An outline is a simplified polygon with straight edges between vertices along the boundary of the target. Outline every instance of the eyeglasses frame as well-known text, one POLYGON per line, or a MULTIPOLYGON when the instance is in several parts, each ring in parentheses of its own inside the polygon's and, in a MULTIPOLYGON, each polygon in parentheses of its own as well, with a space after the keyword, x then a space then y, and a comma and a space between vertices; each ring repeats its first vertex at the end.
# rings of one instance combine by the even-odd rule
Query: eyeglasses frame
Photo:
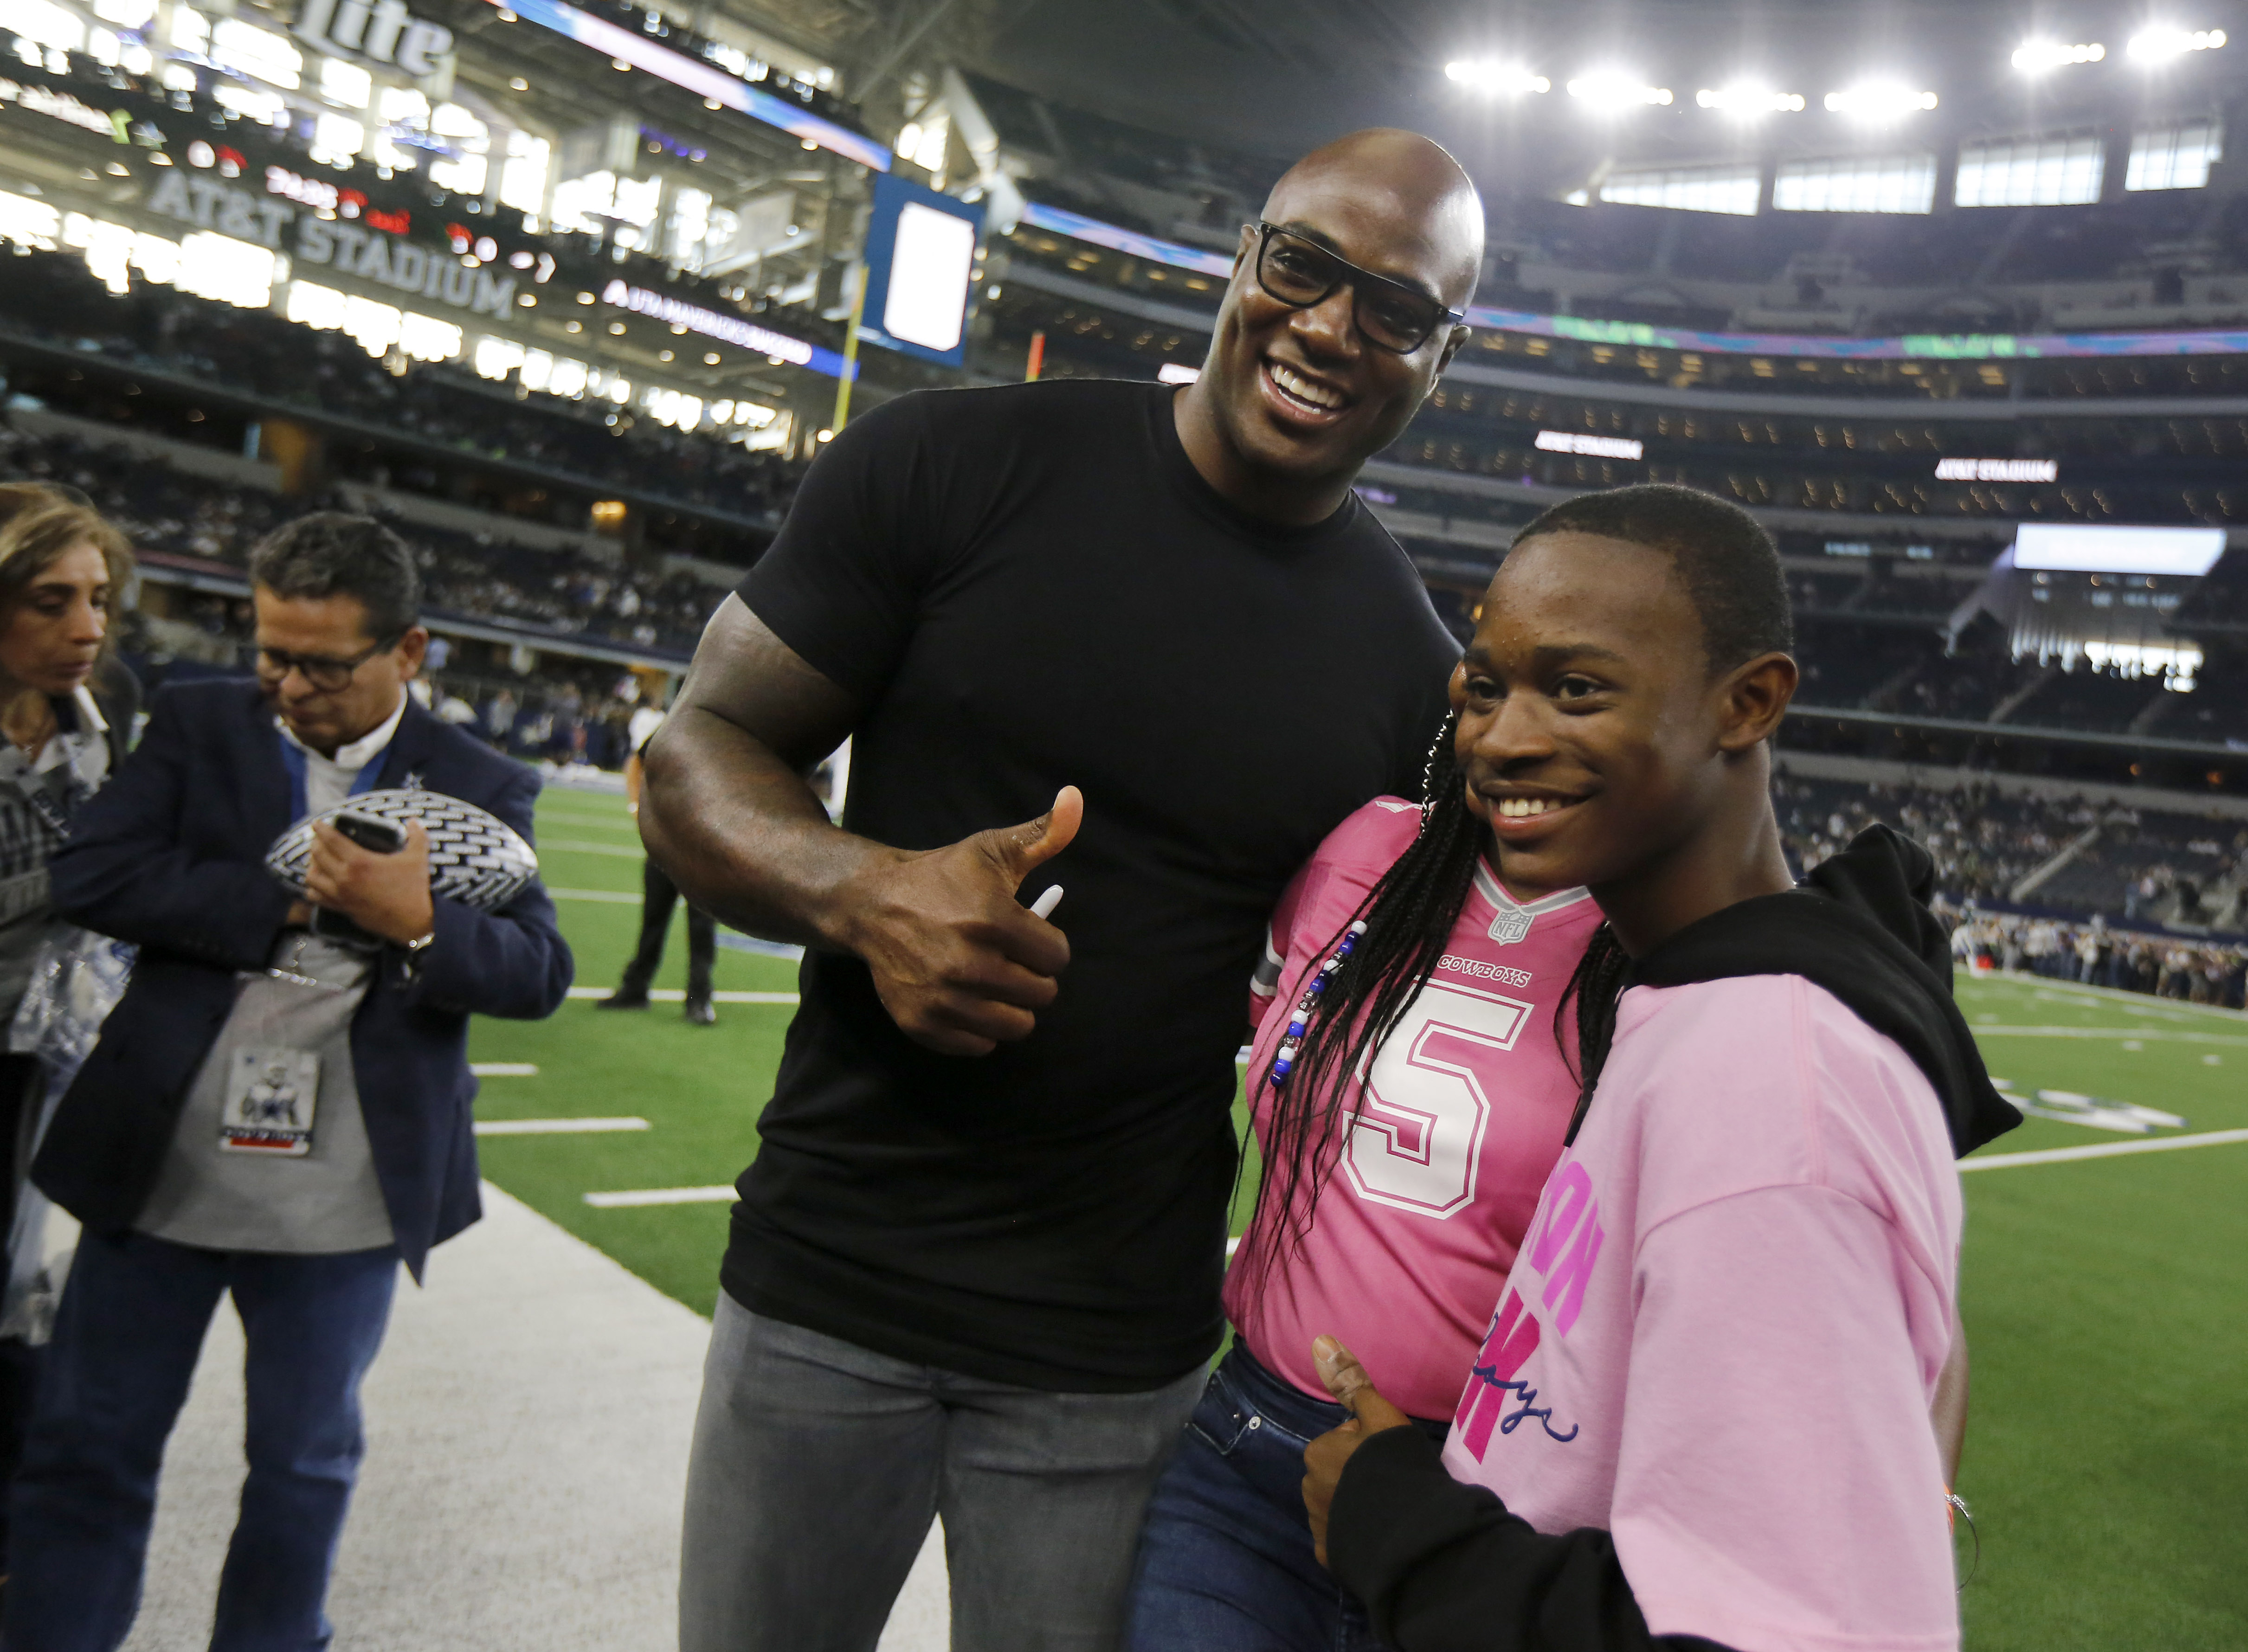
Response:
POLYGON ((302 656, 257 644, 258 674, 278 683, 284 681, 291 669, 298 670, 318 693, 339 694, 349 686, 358 669, 381 654, 397 647, 404 634, 375 642, 349 661, 324 656, 302 656), (344 677, 332 686, 326 686, 313 674, 315 668, 344 668, 344 677), (269 655, 280 655, 284 661, 278 672, 269 671, 269 655))
POLYGON ((1426 346, 1447 323, 1456 327, 1466 320, 1465 311, 1444 306, 1429 294, 1392 278, 1358 266, 1326 246, 1299 231, 1261 220, 1244 224, 1244 230, 1256 232, 1258 240, 1251 260, 1251 271, 1259 290, 1273 300, 1292 309, 1310 309, 1326 302, 1345 283, 1351 286, 1353 326, 1369 346, 1392 354, 1408 357, 1426 346), (1347 272, 1315 298, 1300 302, 1276 293, 1265 282, 1262 266, 1273 235, 1286 236, 1313 248, 1347 272), (1358 314, 1365 290, 1364 283, 1384 287, 1437 305, 1437 315, 1426 332, 1408 348, 1399 349, 1374 337, 1358 314))

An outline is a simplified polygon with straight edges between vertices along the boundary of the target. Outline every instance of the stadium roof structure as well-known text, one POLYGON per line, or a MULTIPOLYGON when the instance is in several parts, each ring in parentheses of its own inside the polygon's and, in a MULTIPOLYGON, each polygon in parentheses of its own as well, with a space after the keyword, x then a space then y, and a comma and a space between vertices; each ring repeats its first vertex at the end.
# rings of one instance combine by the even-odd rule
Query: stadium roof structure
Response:
POLYGON ((2133 57, 2128 43, 2149 21, 2135 7, 2087 5, 2063 20, 1979 0, 1894 0, 1863 5, 1835 0, 1617 0, 1594 7, 1532 1, 1499 8, 1457 0, 1107 0, 1095 8, 1066 0, 1034 0, 968 56, 977 68, 1055 99, 1191 141, 1284 159, 1354 127, 1389 124, 1426 131, 1456 149, 1491 193, 1559 194, 1610 161, 1637 162, 1756 150, 1853 147, 1912 134, 1949 143, 1965 133, 2120 119, 2231 97, 2248 81, 2248 13, 2231 0, 2171 8, 2181 27, 2239 33, 2234 50, 2185 51, 2162 62, 2133 57), (1935 95, 1933 110, 1871 125, 1826 106, 1826 95, 1885 81, 1935 95), (1748 79, 1805 97, 1805 108, 1743 122, 1696 97, 1748 79), (1503 61, 1546 82, 1546 91, 1482 98, 1444 77, 1448 61, 1503 61), (1663 103, 1622 114, 1568 94, 1570 80, 1621 76, 1669 94, 1663 103), (2103 45, 2102 60, 2025 74, 2012 59, 2033 35, 2103 45))

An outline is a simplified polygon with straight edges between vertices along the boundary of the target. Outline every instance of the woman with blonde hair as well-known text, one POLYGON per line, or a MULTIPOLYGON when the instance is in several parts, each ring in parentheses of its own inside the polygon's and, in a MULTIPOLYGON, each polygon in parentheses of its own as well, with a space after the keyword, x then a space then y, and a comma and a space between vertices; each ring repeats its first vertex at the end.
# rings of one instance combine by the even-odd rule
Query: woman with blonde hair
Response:
MULTIPOLYGON (((48 899, 48 863, 79 805, 101 785, 122 760, 139 707, 139 684, 109 653, 111 604, 131 574, 132 557, 124 535, 74 491, 38 483, 0 483, 0 1031, 12 1023, 44 944, 63 929, 48 899)), ((41 1199, 25 1180, 46 1089, 37 1057, 10 1052, 0 1036, 0 1232, 9 1237, 6 1294, 0 1301, 0 1485, 13 1475, 30 1410, 44 1328, 29 1288, 38 1272, 41 1199)), ((4 1511, 0 1511, 0 1553, 4 1553, 4 1511)))

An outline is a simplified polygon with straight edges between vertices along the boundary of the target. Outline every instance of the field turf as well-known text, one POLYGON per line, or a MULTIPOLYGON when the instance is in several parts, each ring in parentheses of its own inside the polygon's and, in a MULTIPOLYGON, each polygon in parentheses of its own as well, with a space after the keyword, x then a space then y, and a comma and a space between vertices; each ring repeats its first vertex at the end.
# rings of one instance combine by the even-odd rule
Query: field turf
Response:
MULTIPOLYGON (((1960 1488, 1981 1527, 1982 1558, 1964 1599, 1971 1652, 2231 1652, 2248 1648, 2248 1142, 2064 1162, 1995 1167, 1970 1175, 1963 1297, 1972 1358, 1973 1413, 1960 1488)), ((487 1136, 479 1143, 485 1176, 661 1289, 707 1314, 714 1303, 729 1210, 723 1201, 596 1209, 587 1192, 723 1186, 749 1162, 791 1009, 786 1004, 721 1004, 715 1029, 686 1025, 675 1003, 640 1012, 600 1011, 580 998, 545 1024, 478 1023, 471 1047, 476 1062, 535 1064, 537 1075, 484 1079, 480 1120, 629 1116, 648 1120, 646 1132, 487 1136)), ((2157 1136, 2248 1128, 2248 1016, 2053 984, 1963 979, 1959 997, 1994 1072, 2025 1096, 2049 1088, 2160 1108, 2188 1121, 2157 1136)), ((552 790, 540 806, 540 854, 586 988, 612 986, 636 935, 641 861, 636 835, 617 797, 552 790)), ((2034 1117, 1985 1152, 1996 1155, 2143 1139, 2034 1117)), ((721 948, 719 991, 792 993, 792 963, 721 948)), ((661 988, 683 986, 684 925, 675 922, 661 988)))

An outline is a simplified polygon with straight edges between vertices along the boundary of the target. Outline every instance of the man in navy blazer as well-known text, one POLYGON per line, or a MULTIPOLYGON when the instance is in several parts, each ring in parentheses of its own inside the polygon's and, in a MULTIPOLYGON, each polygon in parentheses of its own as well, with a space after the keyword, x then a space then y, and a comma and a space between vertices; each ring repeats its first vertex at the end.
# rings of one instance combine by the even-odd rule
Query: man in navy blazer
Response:
POLYGON ((326 1647, 325 1594, 363 1443, 357 1390, 380 1341, 401 1259, 419 1280, 428 1251, 480 1215, 466 1039, 469 1014, 542 1018, 565 999, 573 963, 537 881, 490 914, 431 895, 421 826, 397 853, 376 854, 322 825, 307 880, 313 904, 353 920, 372 938, 348 945, 307 926, 313 915, 264 868, 266 850, 291 823, 362 791, 419 786, 483 807, 530 839, 538 778, 423 710, 405 690, 423 654, 417 569, 406 545, 373 520, 327 513, 288 524, 252 553, 258 679, 189 682, 159 695, 140 748, 84 810, 52 868, 55 905, 70 920, 140 945, 131 983, 50 1128, 33 1170, 38 1185, 84 1223, 14 1500, 3 1644, 30 1652, 113 1652, 137 1609, 160 1458, 219 1297, 231 1293, 247 1332, 249 1475, 219 1590, 213 1652, 326 1647))

